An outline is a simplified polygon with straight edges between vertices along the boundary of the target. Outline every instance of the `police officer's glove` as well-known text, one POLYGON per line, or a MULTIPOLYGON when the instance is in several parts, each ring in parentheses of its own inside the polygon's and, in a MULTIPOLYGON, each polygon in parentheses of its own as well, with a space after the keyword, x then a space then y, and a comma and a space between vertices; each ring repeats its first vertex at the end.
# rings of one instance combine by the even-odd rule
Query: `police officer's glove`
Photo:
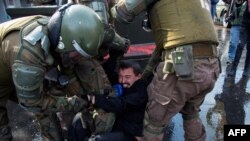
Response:
POLYGON ((129 39, 125 38, 124 39, 124 43, 125 41, 124 46, 124 47, 122 51, 125 53, 127 53, 128 50, 131 44, 131 41, 129 39))
POLYGON ((59 97, 57 100, 56 107, 59 111, 68 111, 76 113, 77 112, 81 111, 84 106, 85 104, 86 106, 86 101, 85 101, 82 99, 76 96, 74 96, 67 98, 63 97, 59 97))
POLYGON ((124 43, 123 47, 119 49, 113 48, 109 48, 109 56, 112 58, 116 59, 123 56, 126 52, 127 53, 128 50, 130 46, 130 40, 125 38, 124 39, 124 43))

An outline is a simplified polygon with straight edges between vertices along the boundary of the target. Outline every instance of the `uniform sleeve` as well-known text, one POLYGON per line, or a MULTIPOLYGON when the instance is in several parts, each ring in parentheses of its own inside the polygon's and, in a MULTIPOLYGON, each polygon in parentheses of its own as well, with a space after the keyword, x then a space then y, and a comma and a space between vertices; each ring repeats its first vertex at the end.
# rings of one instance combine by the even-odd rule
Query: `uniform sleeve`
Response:
POLYGON ((137 82, 129 89, 134 89, 131 91, 125 92, 123 97, 114 97, 99 95, 96 96, 96 102, 95 106, 99 108, 101 108, 108 112, 112 112, 117 114, 122 113, 126 111, 137 110, 135 109, 139 108, 144 105, 147 100, 147 94, 145 85, 142 83, 137 82))
POLYGON ((137 15, 138 15, 156 2, 158 0, 146 0, 148 1, 142 0, 125 0, 120 2, 119 2, 111 9, 113 9, 112 13, 113 17, 115 17, 119 22, 126 23, 131 23, 137 15))

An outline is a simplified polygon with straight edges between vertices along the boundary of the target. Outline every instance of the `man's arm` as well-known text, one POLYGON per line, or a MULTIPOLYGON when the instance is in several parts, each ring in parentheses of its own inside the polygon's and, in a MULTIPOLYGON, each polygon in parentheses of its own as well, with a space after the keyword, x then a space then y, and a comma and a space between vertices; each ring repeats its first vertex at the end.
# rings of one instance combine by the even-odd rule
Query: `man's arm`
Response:
POLYGON ((113 97, 109 96, 99 95, 94 96, 92 102, 96 107, 101 108, 106 111, 108 112, 112 112, 117 114, 122 113, 126 111, 133 110, 139 107, 147 101, 147 94, 146 87, 143 81, 139 80, 136 82, 135 82, 131 88, 128 88, 131 90, 125 91, 124 96, 120 97, 113 97), (93 102, 94 100, 94 104, 93 102))

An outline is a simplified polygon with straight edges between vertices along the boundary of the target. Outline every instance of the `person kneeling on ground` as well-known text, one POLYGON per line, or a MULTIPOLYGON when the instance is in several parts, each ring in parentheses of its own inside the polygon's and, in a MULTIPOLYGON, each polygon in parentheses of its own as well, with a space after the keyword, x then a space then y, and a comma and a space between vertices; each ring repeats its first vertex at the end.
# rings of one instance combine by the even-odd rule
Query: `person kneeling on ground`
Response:
POLYGON ((114 124, 113 128, 111 132, 102 133, 91 136, 90 131, 86 128, 84 128, 84 121, 82 116, 76 115, 71 127, 69 130, 69 141, 81 141, 88 140, 103 141, 134 141, 138 138, 142 136, 143 128, 144 111, 145 111, 147 100, 147 95, 146 86, 145 82, 141 79, 141 69, 140 65, 136 62, 128 60, 124 61, 121 61, 120 66, 119 64, 118 79, 120 85, 115 85, 116 89, 117 96, 115 97, 108 96, 102 95, 90 95, 88 96, 94 107, 101 108, 108 112, 112 112, 116 114, 116 120, 114 124))

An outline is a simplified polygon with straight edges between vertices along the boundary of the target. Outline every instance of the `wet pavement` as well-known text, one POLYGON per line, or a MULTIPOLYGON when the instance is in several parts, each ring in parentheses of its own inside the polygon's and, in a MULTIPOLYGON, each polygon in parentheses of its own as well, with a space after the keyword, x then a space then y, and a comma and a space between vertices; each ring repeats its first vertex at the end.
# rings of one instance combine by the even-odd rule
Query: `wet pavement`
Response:
MULTIPOLYGON (((205 126, 207 133, 207 141, 223 141, 223 125, 228 124, 250 124, 250 83, 248 82, 248 78, 242 77, 243 70, 244 66, 245 54, 245 50, 243 51, 243 55, 237 70, 235 78, 227 77, 226 72, 229 66, 226 63, 228 54, 229 36, 229 29, 224 28, 219 26, 216 26, 218 33, 220 43, 218 47, 220 51, 220 57, 221 61, 222 71, 216 83, 214 88, 207 96, 201 108, 200 114, 203 122, 205 126)), ((10 123, 14 137, 14 141, 30 141, 32 140, 37 141, 41 140, 40 137, 39 126, 31 113, 26 112, 15 104, 13 103, 8 103, 8 109, 12 109, 9 111, 10 123)), ((182 119, 180 113, 174 117, 172 121, 166 129, 166 135, 165 140, 170 141, 184 141, 184 134, 182 126, 182 119)))

